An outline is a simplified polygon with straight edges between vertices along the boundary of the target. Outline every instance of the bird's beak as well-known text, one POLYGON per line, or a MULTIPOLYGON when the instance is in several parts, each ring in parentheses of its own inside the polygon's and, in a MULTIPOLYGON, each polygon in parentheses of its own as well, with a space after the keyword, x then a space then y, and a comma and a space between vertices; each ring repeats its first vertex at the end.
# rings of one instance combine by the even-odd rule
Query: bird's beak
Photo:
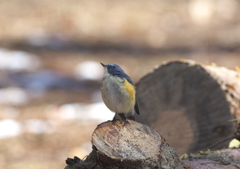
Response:
POLYGON ((107 65, 102 64, 104 63, 99 63, 104 67, 107 67, 107 65))

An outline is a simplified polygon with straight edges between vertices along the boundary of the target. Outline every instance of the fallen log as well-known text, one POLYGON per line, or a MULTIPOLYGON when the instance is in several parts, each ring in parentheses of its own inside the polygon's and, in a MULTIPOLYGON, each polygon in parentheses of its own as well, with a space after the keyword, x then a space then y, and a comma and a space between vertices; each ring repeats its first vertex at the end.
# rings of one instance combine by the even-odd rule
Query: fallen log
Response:
POLYGON ((97 169, 120 169, 124 168, 133 169, 145 169, 149 168, 168 169, 179 169, 188 168, 184 163, 180 161, 177 155, 173 149, 166 142, 164 138, 159 135, 156 131, 152 129, 147 126, 134 121, 129 120, 128 122, 125 122, 118 120, 114 121, 110 121, 99 124, 93 133, 92 140, 93 150, 87 158, 83 161, 76 159, 67 159, 67 165, 66 169, 82 169, 86 168, 97 169))
POLYGON ((97 126, 92 136, 92 140, 93 150, 86 159, 82 160, 77 157, 67 159, 65 163, 69 164, 64 169, 120 169, 124 168, 129 169, 150 169, 154 168, 161 169, 217 169, 221 168, 228 169, 240 168, 240 149, 228 149, 213 151, 208 150, 195 153, 185 154, 179 159, 174 150, 166 143, 165 139, 154 130, 145 125, 129 120, 129 124, 119 120, 114 122, 111 121, 105 122, 97 126))
MULTIPOLYGON (((205 149, 219 141, 223 140, 229 137, 233 137, 239 123, 228 122, 229 120, 240 117, 240 76, 238 72, 215 66, 216 65, 208 65, 198 64, 192 61, 173 61, 162 64, 153 71, 142 78, 140 80, 137 84, 137 97, 140 109, 141 115, 136 117, 136 120, 151 127, 161 134, 176 151, 180 155, 187 152, 195 152, 205 149)), ((212 149, 220 149, 227 146, 229 142, 223 142, 212 149)))

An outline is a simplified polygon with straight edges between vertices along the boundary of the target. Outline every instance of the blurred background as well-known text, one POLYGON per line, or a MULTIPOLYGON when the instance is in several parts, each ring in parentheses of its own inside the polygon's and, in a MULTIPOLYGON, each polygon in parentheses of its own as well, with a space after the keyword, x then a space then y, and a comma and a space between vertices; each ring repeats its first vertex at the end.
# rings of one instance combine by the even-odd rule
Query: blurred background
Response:
POLYGON ((99 62, 107 64, 112 63, 118 64, 123 67, 135 83, 155 67, 165 61, 177 59, 189 59, 208 64, 212 63, 232 69, 240 64, 240 0, 150 0, 146 1, 140 0, 123 0, 119 1, 113 0, 60 0, 56 1, 40 0, 0 0, 0 168, 10 169, 21 168, 29 169, 56 168, 64 168, 66 158, 76 156, 82 158, 91 151, 91 135, 97 124, 104 121, 112 119, 113 115, 103 104, 99 90, 102 74, 102 68, 99 62))

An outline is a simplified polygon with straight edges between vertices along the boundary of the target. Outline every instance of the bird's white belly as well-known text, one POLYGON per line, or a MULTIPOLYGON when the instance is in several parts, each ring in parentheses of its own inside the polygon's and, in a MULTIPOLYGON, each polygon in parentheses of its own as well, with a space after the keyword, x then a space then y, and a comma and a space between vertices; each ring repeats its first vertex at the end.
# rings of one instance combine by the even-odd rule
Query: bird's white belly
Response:
POLYGON ((118 113, 131 113, 131 112, 134 107, 134 103, 130 95, 126 90, 124 87, 123 83, 123 79, 109 76, 103 80, 101 89, 102 95, 103 100, 107 107, 112 111, 118 113))

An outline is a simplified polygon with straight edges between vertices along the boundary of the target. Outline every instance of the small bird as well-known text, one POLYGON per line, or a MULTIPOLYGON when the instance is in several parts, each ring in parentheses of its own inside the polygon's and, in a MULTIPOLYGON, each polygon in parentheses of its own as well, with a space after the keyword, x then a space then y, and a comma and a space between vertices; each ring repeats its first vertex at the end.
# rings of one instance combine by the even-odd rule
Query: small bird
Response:
POLYGON ((102 63, 101 64, 104 68, 104 74, 103 76, 101 90, 102 98, 106 106, 112 111, 116 113, 120 116, 122 120, 127 121, 127 119, 130 119, 135 120, 134 115, 134 113, 140 114, 136 98, 136 91, 132 81, 128 75, 121 69, 121 67, 115 64, 108 64, 106 65, 102 63))

